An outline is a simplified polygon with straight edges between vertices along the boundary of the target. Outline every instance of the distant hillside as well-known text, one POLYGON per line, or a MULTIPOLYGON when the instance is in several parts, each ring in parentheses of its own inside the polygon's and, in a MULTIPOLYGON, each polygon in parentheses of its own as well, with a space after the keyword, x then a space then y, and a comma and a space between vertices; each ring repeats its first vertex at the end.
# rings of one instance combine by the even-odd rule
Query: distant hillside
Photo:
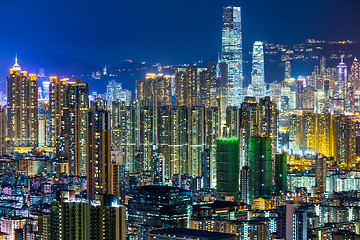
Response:
MULTIPOLYGON (((93 71, 97 71, 101 69, 101 67, 83 60, 51 52, 42 52, 38 53, 34 53, 23 56, 19 56, 18 61, 23 70, 25 70, 29 73, 33 73, 38 74, 40 68, 44 68, 47 76, 55 75, 58 76, 64 76, 79 75, 83 74, 86 75, 90 75, 93 71)), ((6 83, 6 78, 9 73, 9 69, 13 66, 13 61, 8 63, 0 63, 0 91, 5 91, 6 83)))

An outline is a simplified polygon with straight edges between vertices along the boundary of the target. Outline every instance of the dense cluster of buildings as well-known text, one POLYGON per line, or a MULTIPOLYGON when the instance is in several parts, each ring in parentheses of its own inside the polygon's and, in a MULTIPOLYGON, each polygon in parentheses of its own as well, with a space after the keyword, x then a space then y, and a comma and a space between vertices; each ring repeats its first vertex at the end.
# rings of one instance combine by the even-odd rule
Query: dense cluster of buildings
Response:
POLYGON ((90 96, 89 85, 79 80, 60 79, 51 76, 39 93, 37 76, 22 70, 16 59, 7 79, 7 108, 0 108, 0 239, 226 239, 358 239, 360 232, 360 175, 359 171, 360 133, 360 65, 355 58, 349 71, 342 59, 337 68, 327 68, 325 57, 310 76, 291 78, 291 64, 285 59, 285 81, 265 85, 264 52, 263 42, 254 42, 251 81, 251 86, 243 87, 241 15, 239 7, 225 7, 223 12, 222 53, 218 62, 208 62, 206 68, 190 65, 177 68, 175 74, 148 73, 144 79, 136 82, 135 98, 115 80, 109 81, 105 95, 90 96))

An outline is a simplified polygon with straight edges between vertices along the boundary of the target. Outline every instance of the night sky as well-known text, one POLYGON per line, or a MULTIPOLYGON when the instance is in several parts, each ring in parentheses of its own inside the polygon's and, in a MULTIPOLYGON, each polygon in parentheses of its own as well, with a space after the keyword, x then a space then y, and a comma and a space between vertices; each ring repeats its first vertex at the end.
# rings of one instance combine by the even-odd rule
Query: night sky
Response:
POLYGON ((46 51, 78 58, 100 66, 106 65, 111 66, 119 63, 126 59, 177 64, 178 63, 192 63, 197 60, 211 58, 219 51, 221 42, 222 6, 233 5, 242 7, 243 29, 244 44, 250 44, 257 40, 279 43, 298 43, 310 38, 329 40, 343 40, 347 39, 360 41, 360 2, 356 0, 301 0, 279 0, 275 1, 263 0, 234 1, 196 0, 184 0, 180 1, 166 0, 51 0, 0 0, 0 63, 11 66, 16 51, 18 56, 46 51))

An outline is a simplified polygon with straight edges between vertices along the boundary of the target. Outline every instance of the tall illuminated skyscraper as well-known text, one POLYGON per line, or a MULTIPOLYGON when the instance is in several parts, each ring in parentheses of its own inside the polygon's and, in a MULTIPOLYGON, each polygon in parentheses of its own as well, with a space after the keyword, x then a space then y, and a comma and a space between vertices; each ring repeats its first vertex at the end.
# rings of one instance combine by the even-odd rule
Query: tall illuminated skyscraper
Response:
POLYGON ((266 93, 265 79, 264 72, 264 58, 263 43, 257 40, 254 44, 253 48, 252 63, 252 85, 254 93, 254 95, 258 101, 260 98, 265 97, 266 93))
POLYGON ((222 41, 222 52, 221 61, 228 65, 228 76, 230 91, 228 101, 230 106, 231 105, 240 107, 243 98, 243 70, 242 43, 241 20, 241 8, 239 7, 228 6, 223 8, 223 18, 222 41))
POLYGON ((38 81, 35 74, 30 74, 27 76, 27 71, 21 71, 21 67, 17 62, 17 57, 15 63, 10 70, 10 75, 7 79, 7 115, 8 119, 7 124, 8 136, 8 140, 12 141, 15 147, 36 147, 38 143, 38 81))
POLYGON ((334 104, 334 114, 343 114, 345 113, 346 95, 347 75, 347 67, 343 61, 343 59, 341 59, 341 63, 337 66, 337 78, 335 86, 334 94, 334 100, 333 98, 334 104))
POLYGON ((291 65, 290 61, 286 61, 285 64, 285 80, 289 80, 291 77, 291 65))

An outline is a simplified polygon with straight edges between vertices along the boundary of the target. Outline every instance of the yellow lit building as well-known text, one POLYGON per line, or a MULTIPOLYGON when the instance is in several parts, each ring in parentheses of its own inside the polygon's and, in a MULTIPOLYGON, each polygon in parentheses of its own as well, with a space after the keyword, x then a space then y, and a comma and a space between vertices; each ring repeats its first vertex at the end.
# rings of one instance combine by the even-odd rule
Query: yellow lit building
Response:
POLYGON ((7 116, 8 120, 7 125, 7 136, 9 141, 11 141, 14 147, 36 147, 38 143, 38 81, 35 74, 29 74, 28 76, 26 71, 21 71, 21 68, 17 62, 17 57, 14 65, 10 70, 10 75, 7 79, 7 116))

